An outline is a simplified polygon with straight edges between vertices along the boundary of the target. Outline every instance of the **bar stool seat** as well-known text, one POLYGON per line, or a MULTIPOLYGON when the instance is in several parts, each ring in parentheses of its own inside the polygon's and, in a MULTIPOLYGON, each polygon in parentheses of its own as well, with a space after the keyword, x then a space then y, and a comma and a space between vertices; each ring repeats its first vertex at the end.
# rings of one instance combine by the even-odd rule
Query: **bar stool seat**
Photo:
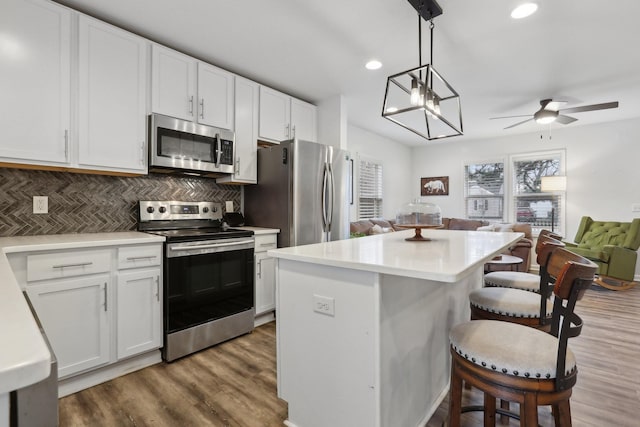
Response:
POLYGON ((484 283, 486 287, 496 287, 522 289, 527 291, 539 293, 540 283, 540 276, 536 274, 520 272, 504 271, 498 271, 494 272, 491 272, 484 275, 484 283))
MULTIPOLYGON (((518 324, 493 320, 477 320, 456 325, 450 332, 450 342, 453 350, 467 360, 479 366, 502 374, 525 378, 556 379, 556 368, 558 352, 558 339, 551 334, 532 328, 524 328, 518 324)), ((576 369, 576 360, 572 351, 567 347, 566 354, 565 376, 570 376, 576 369)))
MULTIPOLYGON (((498 315, 508 316, 510 318, 523 318, 540 319, 540 295, 532 292, 528 292, 518 289, 494 287, 474 290, 469 295, 469 300, 472 312, 472 318, 484 318, 487 316, 474 316, 474 309, 476 309, 498 315)), ((551 317, 553 309, 553 302, 548 298, 546 306, 546 317, 551 317)), ((504 319, 494 319, 497 320, 506 320, 504 319)), ((513 319, 508 320, 514 322, 513 319)))

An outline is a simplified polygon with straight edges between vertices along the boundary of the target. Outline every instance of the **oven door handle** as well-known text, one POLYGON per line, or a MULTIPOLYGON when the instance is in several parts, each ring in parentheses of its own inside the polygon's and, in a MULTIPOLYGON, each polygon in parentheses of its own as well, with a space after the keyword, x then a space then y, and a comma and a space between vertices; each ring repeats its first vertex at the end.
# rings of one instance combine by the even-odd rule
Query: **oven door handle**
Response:
POLYGON ((255 242, 252 240, 246 240, 242 241, 237 241, 225 243, 219 243, 203 245, 178 246, 170 247, 171 251, 182 251, 214 248, 234 246, 252 243, 255 242))

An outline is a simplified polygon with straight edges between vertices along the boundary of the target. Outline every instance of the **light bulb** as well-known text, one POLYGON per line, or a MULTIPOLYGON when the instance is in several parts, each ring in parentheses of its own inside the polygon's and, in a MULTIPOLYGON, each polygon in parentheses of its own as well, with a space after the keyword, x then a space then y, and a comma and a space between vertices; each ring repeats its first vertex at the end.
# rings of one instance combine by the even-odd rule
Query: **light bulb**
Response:
POLYGON ((413 78, 411 82, 411 91, 410 100, 411 104, 415 106, 419 105, 420 93, 420 92, 417 79, 413 78))
POLYGON ((433 93, 431 90, 427 89, 426 104, 425 104, 427 109, 431 112, 435 111, 434 110, 434 98, 433 93))

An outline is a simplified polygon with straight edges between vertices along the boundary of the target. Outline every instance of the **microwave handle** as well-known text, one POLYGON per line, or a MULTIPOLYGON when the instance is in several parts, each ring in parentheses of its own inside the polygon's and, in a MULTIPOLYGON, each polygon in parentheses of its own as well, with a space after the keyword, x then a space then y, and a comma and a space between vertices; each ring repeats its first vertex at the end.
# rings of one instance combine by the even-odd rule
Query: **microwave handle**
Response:
POLYGON ((220 148, 220 134, 216 132, 215 141, 215 145, 214 149, 216 154, 216 158, 215 163, 217 169, 220 165, 220 161, 222 152, 220 148))

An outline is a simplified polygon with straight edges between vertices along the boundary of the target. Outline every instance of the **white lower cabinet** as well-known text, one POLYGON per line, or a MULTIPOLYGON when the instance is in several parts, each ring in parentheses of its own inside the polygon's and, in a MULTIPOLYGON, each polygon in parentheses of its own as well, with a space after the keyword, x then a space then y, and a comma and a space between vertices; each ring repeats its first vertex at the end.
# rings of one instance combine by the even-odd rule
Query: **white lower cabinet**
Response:
POLYGON ((106 364, 110 361, 110 335, 109 320, 111 309, 109 302, 110 291, 109 287, 110 279, 109 274, 100 274, 95 276, 70 279, 61 279, 28 286, 27 292, 51 344, 58 361, 58 378, 68 377, 73 374, 106 364))
POLYGON ((58 360, 58 376, 62 381, 77 376, 81 377, 101 368, 110 368, 115 364, 127 359, 124 363, 136 363, 134 356, 145 357, 162 346, 162 243, 128 244, 86 248, 81 247, 58 251, 30 252, 12 255, 16 277, 28 294, 58 360))
POLYGON ((275 310, 275 258, 268 256, 267 249, 275 249, 277 246, 277 233, 272 233, 268 234, 260 234, 255 236, 255 311, 257 316, 275 310))
POLYGON ((116 304, 117 316, 117 358, 122 359, 146 351, 161 347, 162 343, 161 304, 162 296, 161 281, 161 271, 159 267, 154 269, 132 270, 118 273, 117 282, 117 299, 116 304))

